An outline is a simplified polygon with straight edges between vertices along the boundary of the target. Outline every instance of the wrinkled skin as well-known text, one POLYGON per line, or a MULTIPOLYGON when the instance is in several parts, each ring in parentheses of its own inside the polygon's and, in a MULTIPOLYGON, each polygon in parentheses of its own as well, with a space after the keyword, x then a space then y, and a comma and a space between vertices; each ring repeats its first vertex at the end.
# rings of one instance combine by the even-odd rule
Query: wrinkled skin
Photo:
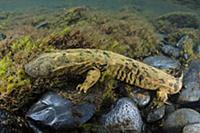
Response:
POLYGON ((67 50, 62 50, 51 53, 46 53, 41 55, 37 58, 29 63, 25 65, 25 72, 32 77, 43 77, 47 78, 52 75, 56 75, 57 76, 66 73, 68 73, 81 75, 86 72, 86 77, 85 81, 77 86, 78 90, 86 92, 90 88, 98 81, 100 77, 102 78, 106 75, 114 78, 129 84, 133 85, 149 90, 157 90, 157 100, 164 103, 168 100, 168 94, 176 94, 181 90, 182 86, 182 80, 183 76, 176 78, 168 74, 161 70, 145 64, 141 62, 135 60, 113 52, 95 49, 69 49, 67 50))

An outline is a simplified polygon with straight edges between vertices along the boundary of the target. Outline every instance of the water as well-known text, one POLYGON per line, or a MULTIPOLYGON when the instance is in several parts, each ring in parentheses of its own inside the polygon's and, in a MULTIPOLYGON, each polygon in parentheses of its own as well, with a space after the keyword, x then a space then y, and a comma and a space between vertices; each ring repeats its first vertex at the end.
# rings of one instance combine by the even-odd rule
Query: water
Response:
MULTIPOLYGON (((183 72, 189 61, 200 57, 198 48, 200 47, 200 1, 191 0, 0 0, 0 102, 0 107, 5 107, 9 110, 22 112, 19 116, 25 117, 25 111, 29 109, 32 104, 40 98, 45 89, 57 89, 70 88, 67 92, 70 99, 74 100, 97 101, 95 104, 103 104, 98 102, 106 101, 111 98, 109 102, 114 101, 125 94, 122 90, 114 91, 110 90, 111 87, 118 88, 122 86, 113 87, 108 80, 108 89, 104 93, 107 100, 101 100, 103 93, 91 94, 89 100, 85 100, 85 95, 77 95, 77 91, 73 87, 75 86, 72 80, 69 84, 65 81, 67 77, 58 77, 59 79, 52 80, 52 83, 45 83, 30 82, 34 80, 21 72, 25 73, 24 68, 25 64, 37 56, 45 51, 72 48, 96 48, 109 50, 141 61, 146 57, 157 55, 168 56, 182 63, 181 72, 183 72), (168 54, 160 50, 166 45, 168 54), (178 57, 173 57, 174 51, 178 51, 178 57), (178 41, 182 38, 187 38, 186 41, 178 41), (164 17, 158 17, 163 15, 167 15, 164 17), (180 43, 180 47, 175 44, 180 43), (91 98, 96 98, 95 100, 91 100, 91 98), (173 50, 170 51, 169 46, 173 50), (70 10, 72 8, 75 10, 70 10)), ((160 129, 160 124, 156 123, 155 125, 148 125, 147 132, 154 132, 154 127, 160 129)), ((97 123, 99 113, 91 122, 97 123)), ((67 62, 64 57, 57 61, 67 62)), ((104 86, 97 86, 96 92, 104 86)), ((83 59, 80 53, 78 59, 83 59)), ((194 90, 194 96, 196 99, 196 90, 194 90)), ((176 67, 176 74, 180 73, 176 67)), ((148 72, 143 75, 149 76, 148 72)), ((195 80, 194 85, 198 84, 195 80)), ((57 68, 66 68, 62 66, 57 68)), ((0 117, 0 126, 1 124, 1 115, 0 117)), ((157 80, 162 82, 162 79, 157 80)), ((190 96, 185 97, 190 99, 190 96)), ((144 77, 142 76, 141 82, 144 77)), ((64 89, 63 92, 67 91, 64 89)))
POLYGON ((102 9, 115 10, 119 10, 126 7, 127 8, 134 8, 138 10, 148 16, 157 16, 168 12, 177 11, 183 11, 200 13, 200 9, 194 9, 190 7, 187 5, 178 4, 175 2, 171 2, 174 0, 1 0, 0 3, 0 11, 22 12, 40 9, 55 10, 53 11, 64 8, 68 8, 76 6, 80 6, 84 5, 89 6, 93 8, 102 9))

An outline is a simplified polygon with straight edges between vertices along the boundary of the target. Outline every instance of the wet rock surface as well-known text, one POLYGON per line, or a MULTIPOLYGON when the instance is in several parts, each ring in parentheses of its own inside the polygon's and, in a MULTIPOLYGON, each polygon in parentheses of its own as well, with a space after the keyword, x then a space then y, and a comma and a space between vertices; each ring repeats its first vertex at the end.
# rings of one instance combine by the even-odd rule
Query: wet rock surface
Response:
POLYGON ((165 114, 165 106, 165 105, 158 108, 156 108, 149 112, 147 116, 147 122, 151 123, 154 122, 155 122, 163 118, 165 114))
POLYGON ((198 124, 194 124, 188 125, 183 128, 183 132, 181 133, 199 133, 200 131, 200 123, 196 123, 198 124))
POLYGON ((26 124, 25 120, 19 117, 14 115, 14 114, 2 109, 0 111, 0 132, 3 133, 10 133, 14 132, 18 133, 18 132, 20 133, 31 132, 29 133, 33 132, 29 127, 27 123, 26 124))
POLYGON ((145 91, 144 89, 134 88, 132 92, 130 92, 130 96, 129 96, 139 107, 143 107, 147 105, 150 101, 151 98, 149 92, 145 91))
POLYGON ((170 70, 179 69, 180 67, 180 63, 177 61, 168 57, 164 56, 149 56, 151 57, 147 57, 142 61, 147 64, 161 69, 170 70))
POLYGON ((49 24, 48 22, 44 21, 45 22, 41 22, 36 25, 35 26, 36 29, 41 29, 48 28, 49 24))
POLYGON ((0 32, 0 41, 2 41, 2 40, 6 39, 6 35, 0 32))
POLYGON ((131 99, 127 98, 123 98, 119 99, 113 109, 108 113, 102 116, 101 121, 102 124, 108 128, 114 130, 124 130, 135 131, 139 133, 141 133, 142 128, 143 124, 142 119, 140 115, 140 113, 137 107, 133 101, 131 99))
POLYGON ((182 130, 184 126, 188 125, 189 124, 199 123, 200 121, 200 115, 197 111, 187 108, 181 108, 183 109, 179 109, 167 116, 167 117, 163 124, 164 126, 163 128, 164 132, 169 133, 173 132, 177 133, 181 133, 182 130))
POLYGON ((171 56, 176 58, 180 57, 180 54, 181 50, 180 49, 175 47, 171 45, 164 45, 164 43, 161 47, 161 51, 166 55, 171 56))
POLYGON ((26 115, 27 118, 34 122, 39 123, 45 126, 47 126, 53 129, 59 130, 64 129, 69 129, 74 128, 84 123, 90 119, 93 115, 95 111, 95 106, 91 104, 88 103, 84 103, 80 105, 73 105, 71 101, 65 99, 55 93, 50 92, 48 93, 47 93, 35 104, 30 108, 26 115))
POLYGON ((200 62, 199 60, 195 60, 190 63, 189 67, 184 76, 183 82, 183 86, 184 86, 179 96, 178 101, 181 102, 194 102, 199 100, 200 98, 200 81, 199 77, 200 67, 200 62))

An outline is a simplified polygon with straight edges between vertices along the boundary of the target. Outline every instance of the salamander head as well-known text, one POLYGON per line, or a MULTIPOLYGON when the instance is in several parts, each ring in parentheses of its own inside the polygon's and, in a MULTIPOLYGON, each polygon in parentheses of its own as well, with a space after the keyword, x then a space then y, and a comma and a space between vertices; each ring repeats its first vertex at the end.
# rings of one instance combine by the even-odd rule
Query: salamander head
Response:
POLYGON ((35 78, 40 77, 46 77, 50 74, 51 70, 53 70, 54 67, 53 66, 55 63, 51 55, 50 57, 49 54, 44 54, 42 55, 30 62, 24 66, 25 72, 30 76, 35 78))

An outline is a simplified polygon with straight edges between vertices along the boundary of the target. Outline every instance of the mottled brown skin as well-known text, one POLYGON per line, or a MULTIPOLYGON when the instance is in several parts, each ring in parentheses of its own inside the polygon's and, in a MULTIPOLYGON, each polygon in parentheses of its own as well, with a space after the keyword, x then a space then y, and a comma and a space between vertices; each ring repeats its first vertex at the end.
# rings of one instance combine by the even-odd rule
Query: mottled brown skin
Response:
POLYGON ((135 60, 113 52, 96 49, 70 49, 66 50, 57 51, 52 53, 46 53, 41 55, 37 58, 31 62, 25 65, 25 72, 29 75, 33 77, 48 77, 52 75, 60 75, 66 73, 70 73, 80 75, 86 73, 86 77, 85 81, 77 86, 78 90, 86 92, 90 88, 98 81, 100 77, 107 75, 129 84, 133 85, 149 90, 157 90, 157 100, 162 102, 166 102, 168 94, 176 94, 181 90, 182 86, 182 75, 180 78, 176 78, 168 74, 161 70, 145 64, 141 62, 135 60))

